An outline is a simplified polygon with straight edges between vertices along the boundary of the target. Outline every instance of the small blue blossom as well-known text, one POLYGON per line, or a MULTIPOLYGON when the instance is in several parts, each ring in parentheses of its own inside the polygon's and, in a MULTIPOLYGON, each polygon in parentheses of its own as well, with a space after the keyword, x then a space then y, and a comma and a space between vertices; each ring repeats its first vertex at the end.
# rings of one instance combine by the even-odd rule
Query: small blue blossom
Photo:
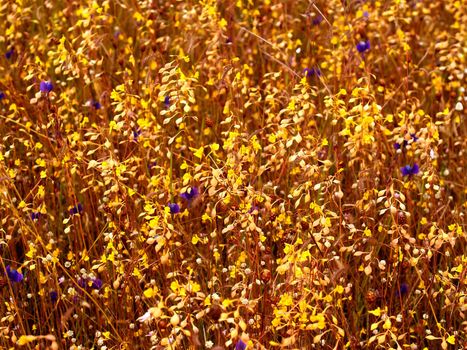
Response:
POLYGON ((368 11, 364 11, 363 13, 363 17, 367 19, 369 18, 369 12, 368 11))
POLYGON ((170 96, 166 95, 168 96, 165 96, 164 100, 164 104, 166 108, 169 108, 170 106, 170 96))
POLYGON ((4 99, 5 97, 5 93, 1 91, 0 92, 0 101, 4 99))
MULTIPOLYGON (((397 143, 399 142, 394 143, 394 147, 396 150, 403 149, 408 145, 410 140, 408 141, 404 139, 405 140, 401 143, 403 144, 397 143)), ((416 142, 418 139, 418 138, 415 133, 411 133, 410 135, 412 139, 412 142, 416 142)))
POLYGON ((402 173, 403 176, 410 176, 415 175, 419 173, 419 167, 417 163, 413 163, 415 164, 413 166, 409 165, 407 165, 403 167, 400 169, 402 173))
POLYGON ((100 102, 96 101, 93 100, 91 103, 92 107, 95 107, 93 108, 97 110, 101 109, 102 106, 101 106, 100 102))
POLYGON ((13 48, 9 50, 5 53, 6 60, 7 58, 8 60, 12 57, 14 53, 14 49, 13 48))
POLYGON ((83 210, 83 207, 81 203, 79 203, 73 207, 69 210, 70 214, 70 215, 81 214, 83 210))
POLYGON ((235 350, 245 350, 247 348, 247 344, 240 339, 237 343, 235 347, 235 350))
POLYGON ((179 194, 181 195, 179 196, 188 201, 191 201, 199 195, 199 191, 197 187, 191 187, 186 192, 179 194))
POLYGON ((82 278, 79 278, 78 280, 78 284, 81 288, 85 288, 87 284, 86 281, 87 283, 86 279, 82 278))
POLYGON ((314 19, 313 17, 312 24, 316 26, 320 24, 323 20, 323 18, 319 13, 314 19))
POLYGON ((40 217, 40 212, 32 212, 31 214, 31 218, 33 221, 37 221, 40 217))
POLYGON ((363 53, 368 50, 370 49, 370 44, 369 40, 365 40, 367 41, 360 41, 356 46, 358 52, 363 53))
POLYGON ((11 268, 10 265, 7 265, 6 267, 7 275, 10 280, 10 281, 15 283, 17 282, 21 282, 23 279, 23 274, 16 270, 11 268))
POLYGON ((137 141, 139 137, 142 133, 141 129, 139 128, 137 128, 137 129, 133 131, 133 137, 134 141, 137 141))
POLYGON ((168 206, 170 209, 171 214, 175 214, 180 213, 180 206, 176 203, 169 203, 168 206))
POLYGON ((250 209, 249 208, 248 213, 253 214, 256 212, 254 211, 258 212, 260 208, 258 206, 254 205, 252 205, 250 209))
POLYGON ((58 298, 58 293, 55 291, 51 291, 49 294, 50 299, 53 304, 55 304, 57 302, 58 298))
POLYGON ((102 280, 98 278, 94 278, 93 277, 92 282, 91 288, 93 289, 100 290, 102 288, 103 284, 102 280))
POLYGON ((53 84, 49 81, 41 81, 40 86, 40 91, 46 93, 48 93, 53 90, 53 84))
POLYGON ((409 288, 408 284, 404 282, 405 283, 401 283, 399 290, 396 291, 396 295, 397 297, 406 295, 408 293, 409 289, 409 288))
POLYGON ((317 77, 321 76, 321 72, 319 68, 305 68, 303 71, 309 79, 310 78, 314 76, 318 76, 317 77))

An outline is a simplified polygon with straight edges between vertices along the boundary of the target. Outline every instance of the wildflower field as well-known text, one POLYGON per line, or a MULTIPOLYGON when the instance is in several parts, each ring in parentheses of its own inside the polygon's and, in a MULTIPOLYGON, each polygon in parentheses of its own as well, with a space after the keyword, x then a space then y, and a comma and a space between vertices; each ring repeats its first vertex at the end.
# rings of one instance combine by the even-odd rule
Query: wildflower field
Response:
POLYGON ((391 0, 385 1, 289 0, 187 1, 178 0, 11 0, 0 3, 0 349, 236 349, 467 349, 467 141, 466 100, 467 4, 464 0, 391 0))

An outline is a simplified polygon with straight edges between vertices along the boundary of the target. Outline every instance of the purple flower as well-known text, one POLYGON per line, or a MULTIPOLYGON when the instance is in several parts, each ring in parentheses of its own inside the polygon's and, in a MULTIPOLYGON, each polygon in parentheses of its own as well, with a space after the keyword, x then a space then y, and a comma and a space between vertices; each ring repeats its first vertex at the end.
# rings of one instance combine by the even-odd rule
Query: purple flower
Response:
POLYGON ((403 176, 410 176, 415 175, 419 173, 419 167, 417 163, 413 163, 415 164, 413 166, 409 165, 403 166, 405 167, 400 168, 401 171, 403 176))
POLYGON ((370 49, 370 43, 368 39, 365 41, 360 41, 356 46, 358 52, 363 53, 368 50, 370 49))
POLYGON ((81 203, 79 203, 73 207, 69 210, 70 214, 70 215, 81 214, 83 210, 83 207, 81 203))
POLYGON ((396 291, 396 295, 397 297, 406 295, 408 293, 409 289, 409 287, 407 283, 401 283, 400 287, 398 291, 396 291))
POLYGON ((7 275, 10 280, 11 281, 16 283, 17 282, 21 282, 23 279, 23 274, 14 269, 11 268, 10 265, 7 265, 6 267, 7 275))
POLYGON ((137 141, 139 136, 143 133, 142 132, 140 128, 137 128, 137 129, 133 131, 133 137, 134 141, 137 141))
POLYGON ((37 221, 40 217, 40 212, 32 212, 31 214, 31 218, 33 221, 37 221))
POLYGON ((0 92, 0 101, 5 98, 5 93, 1 91, 0 92))
POLYGON ((176 203, 169 203, 168 206, 170 209, 171 214, 175 214, 180 213, 180 206, 176 203))
POLYGON ((199 195, 199 191, 197 187, 191 187, 185 192, 180 194, 180 197, 190 202, 191 201, 199 195))
POLYGON ((319 14, 314 18, 313 17, 312 24, 316 26, 317 25, 318 25, 323 21, 323 17, 319 14))
POLYGON ((98 290, 100 290, 102 288, 103 284, 102 280, 98 278, 94 278, 93 280, 92 278, 92 283, 91 288, 98 290))
POLYGON ((41 81, 40 86, 40 91, 45 92, 43 93, 48 93, 53 90, 53 84, 49 81, 41 81))
POLYGON ((86 279, 82 278, 79 278, 78 280, 78 284, 81 288, 85 288, 87 284, 86 281, 87 283, 86 279))
POLYGON ((164 100, 164 104, 166 108, 169 108, 170 106, 170 96, 166 95, 168 96, 165 96, 164 100))
POLYGON ((253 213, 256 211, 259 211, 260 208, 258 206, 254 205, 252 205, 250 209, 249 208, 248 213, 252 214, 253 213))
POLYGON ((307 74, 305 75, 309 78, 310 78, 314 76, 318 76, 317 77, 321 76, 321 72, 319 68, 314 68, 308 69, 310 68, 306 68, 302 71, 307 74))
POLYGON ((100 102, 96 101, 92 101, 91 104, 96 110, 97 110, 101 109, 101 105, 100 102))
POLYGON ((247 344, 240 339, 237 343, 235 347, 235 350, 245 350, 247 348, 247 344))
POLYGON ((6 60, 7 59, 9 60, 12 56, 14 54, 14 50, 13 48, 9 50, 5 53, 6 60))
MULTIPOLYGON (((408 145, 410 140, 408 141, 404 139, 402 144, 398 143, 399 142, 394 143, 394 147, 396 150, 403 149, 408 145)), ((418 139, 418 138, 415 133, 411 133, 410 135, 412 139, 412 142, 416 142, 418 139)))
POLYGON ((58 298, 58 293, 55 291, 51 291, 49 294, 50 299, 54 305, 57 302, 58 298))

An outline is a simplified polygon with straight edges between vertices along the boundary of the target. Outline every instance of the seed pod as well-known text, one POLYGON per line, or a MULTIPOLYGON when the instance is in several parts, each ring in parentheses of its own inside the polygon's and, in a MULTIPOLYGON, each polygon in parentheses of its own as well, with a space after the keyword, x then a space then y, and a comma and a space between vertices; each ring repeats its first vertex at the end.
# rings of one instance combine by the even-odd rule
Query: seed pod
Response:
POLYGON ((211 319, 215 321, 218 321, 222 313, 222 308, 217 304, 213 304, 210 308, 208 314, 211 319))
POLYGON ((208 117, 206 117, 205 122, 206 126, 210 128, 214 125, 214 120, 213 122, 212 118, 208 117))
POLYGON ((397 217, 398 224, 403 225, 407 223, 407 218, 404 212, 400 211, 399 210, 397 217))
POLYGON ((267 283, 271 278, 271 274, 270 270, 266 269, 264 269, 261 273, 261 278, 264 283, 267 283))

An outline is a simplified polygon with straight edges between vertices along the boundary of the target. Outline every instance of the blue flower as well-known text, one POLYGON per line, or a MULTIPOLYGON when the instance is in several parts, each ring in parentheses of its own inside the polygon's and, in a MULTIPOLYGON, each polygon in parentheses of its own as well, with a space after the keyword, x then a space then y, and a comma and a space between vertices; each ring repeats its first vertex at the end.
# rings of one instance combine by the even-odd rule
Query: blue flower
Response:
POLYGON ((171 214, 176 214, 180 212, 180 206, 176 203, 169 203, 168 206, 170 209, 171 214))
POLYGON ((58 298, 58 293, 55 291, 51 291, 49 294, 50 299, 54 305, 57 302, 58 298))
POLYGON ((199 191, 197 187, 191 187, 186 192, 179 194, 181 195, 179 196, 188 201, 191 201, 199 195, 199 191))
POLYGON ((14 50, 13 48, 9 50, 5 53, 6 60, 7 59, 9 60, 12 56, 14 54, 14 50))
POLYGON ((323 21, 323 17, 319 14, 314 18, 313 17, 312 24, 316 26, 317 25, 318 25, 323 21))
POLYGON ((100 102, 96 101, 92 101, 91 104, 96 110, 97 110, 101 109, 101 105, 100 102))
POLYGON ((33 221, 37 221, 40 217, 40 212, 32 212, 31 214, 31 218, 33 221))
POLYGON ((253 214, 256 212, 254 211, 258 212, 260 208, 258 206, 254 205, 252 205, 250 209, 249 208, 248 213, 253 214))
POLYGON ((419 173, 419 167, 417 163, 413 163, 415 164, 413 166, 409 165, 403 166, 405 167, 400 168, 401 171, 403 176, 410 176, 415 175, 419 173))
POLYGON ((235 350, 245 350, 247 348, 247 344, 241 340, 239 340, 236 345, 235 348, 235 350))
POLYGON ((356 46, 358 52, 363 53, 368 50, 370 49, 370 43, 368 39, 365 41, 360 41, 356 46))
POLYGON ((48 93, 53 90, 53 84, 49 81, 41 81, 40 86, 40 91, 45 92, 43 93, 48 93))
POLYGON ((407 283, 401 283, 399 290, 396 291, 396 295, 397 297, 406 295, 408 292, 409 291, 409 287, 407 283))
MULTIPOLYGON (((408 145, 410 140, 408 141, 404 139, 402 144, 398 143, 399 142, 394 143, 394 147, 396 150, 403 149, 408 145)), ((412 139, 412 142, 416 142, 418 139, 418 138, 415 133, 411 133, 410 135, 412 139)))
POLYGON ((1 91, 0 92, 0 101, 5 98, 5 93, 1 91))
POLYGON ((314 68, 308 69, 310 68, 306 68, 302 71, 307 74, 305 75, 309 78, 310 78, 314 76, 318 76, 317 77, 321 76, 321 72, 319 68, 314 68))
POLYGON ((11 268, 10 265, 7 265, 6 267, 7 275, 11 282, 21 282, 23 279, 23 274, 14 269, 11 268))
POLYGON ((86 279, 82 278, 79 278, 78 280, 78 284, 81 288, 85 288, 87 284, 87 283, 86 279))
POLYGON ((137 141, 139 136, 143 133, 142 132, 140 128, 137 128, 137 129, 133 131, 133 137, 134 141, 137 141))
POLYGON ((100 290, 102 288, 103 284, 102 280, 98 278, 94 278, 93 280, 92 278, 92 283, 91 288, 93 289, 100 290))
POLYGON ((81 203, 79 203, 73 207, 69 210, 70 214, 70 215, 81 214, 83 210, 83 207, 81 203))
POLYGON ((165 96, 164 100, 164 104, 166 108, 169 108, 170 106, 170 96, 166 95, 168 96, 165 96))

